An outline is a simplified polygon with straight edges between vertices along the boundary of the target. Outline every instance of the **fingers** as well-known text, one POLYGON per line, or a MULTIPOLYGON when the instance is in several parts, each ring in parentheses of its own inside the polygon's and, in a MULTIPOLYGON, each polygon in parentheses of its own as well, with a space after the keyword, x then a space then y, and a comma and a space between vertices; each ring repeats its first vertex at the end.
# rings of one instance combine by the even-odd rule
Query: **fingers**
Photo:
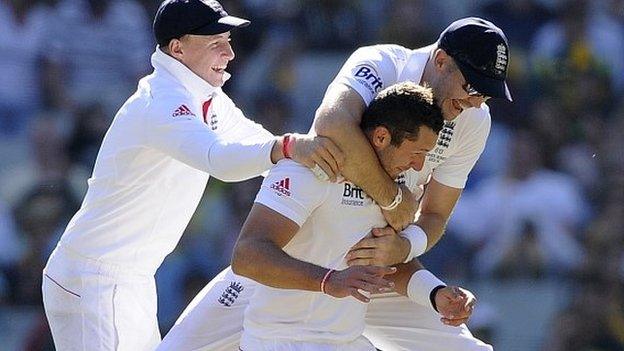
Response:
MULTIPOLYGON (((343 154, 327 139, 323 139, 323 141, 327 140, 320 145, 321 146, 316 148, 315 153, 320 157, 326 161, 328 165, 330 165, 335 173, 339 173, 341 167, 342 167, 339 161, 336 157, 332 151, 328 146, 331 145, 336 149, 338 153, 343 154)), ((338 156, 342 158, 341 161, 344 162, 343 157, 338 156)))
POLYGON ((368 266, 373 265, 374 261, 374 255, 371 249, 360 249, 355 251, 350 252, 346 257, 348 266, 368 266))
POLYGON ((349 290, 350 295, 362 302, 364 303, 368 303, 370 300, 369 298, 359 292, 358 289, 354 288, 350 289, 349 290))
POLYGON ((388 226, 384 228, 373 228, 372 231, 373 236, 377 237, 381 237, 385 236, 392 235, 396 234, 396 231, 390 226, 388 226))
POLYGON ((350 251, 360 250, 361 249, 366 249, 375 248, 377 247, 376 242, 378 241, 373 238, 365 238, 363 239, 362 239, 356 244, 352 247, 350 251))
MULTIPOLYGON (((333 171, 331 167, 324 159, 319 156, 315 154, 311 155, 313 161, 315 162, 315 165, 318 165, 328 178, 333 182, 335 182, 337 178, 337 174, 333 171)), ((324 180, 322 176, 316 172, 315 173, 315 174, 319 179, 324 180)))
POLYGON ((347 265, 350 266, 369 266, 374 264, 376 262, 372 259, 368 258, 360 258, 356 259, 352 259, 347 261, 347 265))
POLYGON ((396 267, 392 267, 372 266, 367 266, 363 268, 366 273, 377 276, 382 277, 386 275, 393 274, 397 271, 396 267))
POLYGON ((344 165, 345 161, 345 157, 343 152, 339 149, 337 145, 333 143, 330 139, 324 138, 323 139, 323 144, 325 147, 325 149, 331 156, 335 161, 339 171, 344 165))
POLYGON ((375 257, 375 249, 371 248, 361 248, 357 249, 353 249, 348 253, 346 257, 347 259, 366 258, 371 259, 375 257))
POLYGON ((390 281, 383 279, 372 279, 368 281, 361 280, 354 282, 353 287, 354 287, 360 290, 375 294, 376 293, 382 293, 394 291, 394 283, 390 281))
POLYGON ((469 318, 468 317, 459 319, 452 319, 444 318, 444 317, 440 319, 443 324, 456 327, 467 322, 469 318))

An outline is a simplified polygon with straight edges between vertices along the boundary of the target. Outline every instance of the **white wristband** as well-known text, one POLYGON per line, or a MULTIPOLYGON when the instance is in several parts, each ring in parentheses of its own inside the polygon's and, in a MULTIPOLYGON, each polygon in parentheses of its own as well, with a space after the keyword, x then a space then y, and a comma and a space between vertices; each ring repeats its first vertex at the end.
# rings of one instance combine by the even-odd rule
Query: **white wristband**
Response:
POLYGON ((427 270, 423 269, 415 272, 411 277, 408 283, 407 290, 407 295, 410 300, 418 304, 425 306, 429 306, 431 310, 437 313, 431 304, 430 295, 433 289, 441 285, 446 287, 446 284, 430 272, 427 270))
POLYGON ((402 194, 402 190, 400 186, 398 186, 398 190, 396 195, 392 203, 386 206, 379 205, 382 210, 389 211, 393 210, 397 207, 399 206, 403 199, 402 194))
POLYGON ((422 228, 417 225, 413 224, 405 228, 400 234, 402 236, 409 240, 411 246, 410 251, 404 262, 406 263, 412 260, 412 259, 421 255, 426 251, 428 239, 426 234, 422 228))

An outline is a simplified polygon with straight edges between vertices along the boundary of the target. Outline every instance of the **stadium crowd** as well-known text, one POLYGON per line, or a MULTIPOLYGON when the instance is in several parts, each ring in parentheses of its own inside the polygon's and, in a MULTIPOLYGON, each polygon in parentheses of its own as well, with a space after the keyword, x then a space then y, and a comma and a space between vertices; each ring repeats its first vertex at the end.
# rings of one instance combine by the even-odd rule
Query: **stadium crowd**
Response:
MULTIPOLYGON (((222 0, 227 10, 252 20, 252 26, 232 34, 236 58, 227 68, 234 77, 223 87, 245 113, 275 133, 291 131, 307 132, 325 88, 350 52, 360 46, 377 43, 395 43, 414 48, 434 42, 438 33, 454 18, 477 14, 498 24, 509 37, 511 56, 509 83, 515 102, 491 101, 492 129, 488 144, 451 219, 444 240, 423 258, 429 269, 450 282, 460 282, 480 297, 470 328, 499 350, 598 351, 624 350, 624 98, 624 0, 484 0, 467 2, 422 0, 222 0)), ((116 110, 135 88, 138 78, 150 72, 149 57, 155 45, 150 26, 158 0, 0 0, 0 171, 0 344, 16 350, 53 350, 41 303, 41 270, 69 219, 80 205, 100 142, 116 110)), ((157 273, 161 329, 163 336, 192 297, 229 262, 232 246, 260 183, 258 179, 232 185, 213 180, 181 242, 157 273)))

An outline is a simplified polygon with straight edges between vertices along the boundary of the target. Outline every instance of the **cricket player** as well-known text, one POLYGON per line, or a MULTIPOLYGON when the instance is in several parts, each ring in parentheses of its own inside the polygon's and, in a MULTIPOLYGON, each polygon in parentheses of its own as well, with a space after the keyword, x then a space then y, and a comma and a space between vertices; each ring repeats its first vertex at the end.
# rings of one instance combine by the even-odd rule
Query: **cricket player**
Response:
MULTIPOLYGON (((491 97, 513 100, 505 81, 509 59, 508 43, 504 33, 492 23, 479 18, 470 17, 453 22, 441 34, 437 42, 424 48, 410 49, 396 45, 378 45, 360 48, 352 54, 330 86, 317 112, 313 128, 320 135, 328 136, 337 143, 346 156, 342 174, 369 194, 391 193, 397 189, 395 183, 383 169, 364 134, 357 131, 363 112, 380 90, 398 82, 409 81, 430 85, 442 111, 445 122, 435 148, 427 154, 423 167, 418 172, 417 184, 426 187, 421 199, 416 225, 410 227, 410 235, 388 235, 382 231, 373 230, 374 237, 361 240, 347 256, 349 265, 393 265, 404 261, 412 248, 417 247, 419 237, 426 236, 427 251, 441 238, 447 222, 467 180, 468 175, 484 149, 491 123, 490 111, 485 103, 491 97)), ((255 282, 235 275, 228 267, 207 285, 187 307, 161 345, 161 350, 230 350, 236 347, 242 331, 243 312, 254 290, 255 282)), ((444 325, 426 302, 419 304, 397 294, 372 295, 366 314, 366 327, 364 335, 383 351, 404 350, 491 350, 491 346, 485 345, 473 337, 465 326, 455 327, 444 325)), ((387 218, 389 224, 399 230, 406 225, 387 218)), ((433 279, 426 270, 419 270, 422 280, 433 279)))
MULTIPOLYGON (((240 344, 240 350, 276 351, 281 350, 337 350, 374 351, 375 347, 363 336, 365 313, 369 299, 365 294, 391 290, 396 282, 401 292, 409 290, 408 281, 414 271, 402 270, 394 275, 395 267, 363 266, 347 266, 346 253, 375 227, 380 227, 386 224, 380 208, 368 196, 360 196, 352 183, 332 183, 318 180, 312 172, 293 162, 279 162, 265 179, 243 228, 233 253, 232 268, 235 273, 259 282, 245 312, 244 327, 240 344)), ((443 121, 440 109, 435 105, 431 90, 410 82, 403 82, 382 90, 364 113, 361 126, 385 170, 392 178, 404 183, 410 190, 418 187, 416 171, 422 168, 427 153, 434 149, 443 121)), ((440 287, 436 295, 452 291, 452 287, 440 287)), ((416 299, 429 299, 429 290, 424 295, 416 299)), ((423 240, 420 252, 424 252, 425 244, 423 240)), ((415 297, 415 290, 406 293, 415 297)), ((456 304, 461 304, 463 299, 459 298, 456 304)), ((417 287, 419 294, 424 290, 417 287)))
POLYGON ((340 153, 330 141, 294 135, 275 137, 258 125, 247 119, 220 88, 229 77, 225 70, 234 56, 230 43, 230 29, 248 25, 250 21, 228 15, 217 1, 199 0, 167 0, 161 4, 154 21, 154 31, 158 46, 152 56, 153 73, 140 80, 136 91, 119 110, 102 143, 82 206, 71 220, 43 271, 43 303, 57 350, 153 350, 160 341, 156 312, 157 307, 154 274, 166 256, 174 249, 198 204, 210 175, 226 181, 238 181, 259 175, 283 157, 290 157, 334 178, 340 163, 340 153))

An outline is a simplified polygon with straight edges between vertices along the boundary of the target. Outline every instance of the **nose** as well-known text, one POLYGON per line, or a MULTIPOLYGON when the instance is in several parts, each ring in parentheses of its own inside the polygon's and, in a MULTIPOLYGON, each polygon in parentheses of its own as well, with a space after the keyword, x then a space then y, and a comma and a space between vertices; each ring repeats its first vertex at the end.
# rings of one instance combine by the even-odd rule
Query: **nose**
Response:
POLYGON ((235 54, 232 47, 230 43, 228 42, 227 46, 223 53, 223 54, 229 62, 235 58, 235 54))
POLYGON ((471 107, 478 108, 480 107, 482 103, 483 103, 487 100, 485 97, 481 96, 471 96, 466 99, 466 100, 471 107))
POLYGON ((415 157, 412 161, 410 165, 410 167, 416 171, 421 171, 424 165, 426 155, 424 154, 423 154, 415 157))

